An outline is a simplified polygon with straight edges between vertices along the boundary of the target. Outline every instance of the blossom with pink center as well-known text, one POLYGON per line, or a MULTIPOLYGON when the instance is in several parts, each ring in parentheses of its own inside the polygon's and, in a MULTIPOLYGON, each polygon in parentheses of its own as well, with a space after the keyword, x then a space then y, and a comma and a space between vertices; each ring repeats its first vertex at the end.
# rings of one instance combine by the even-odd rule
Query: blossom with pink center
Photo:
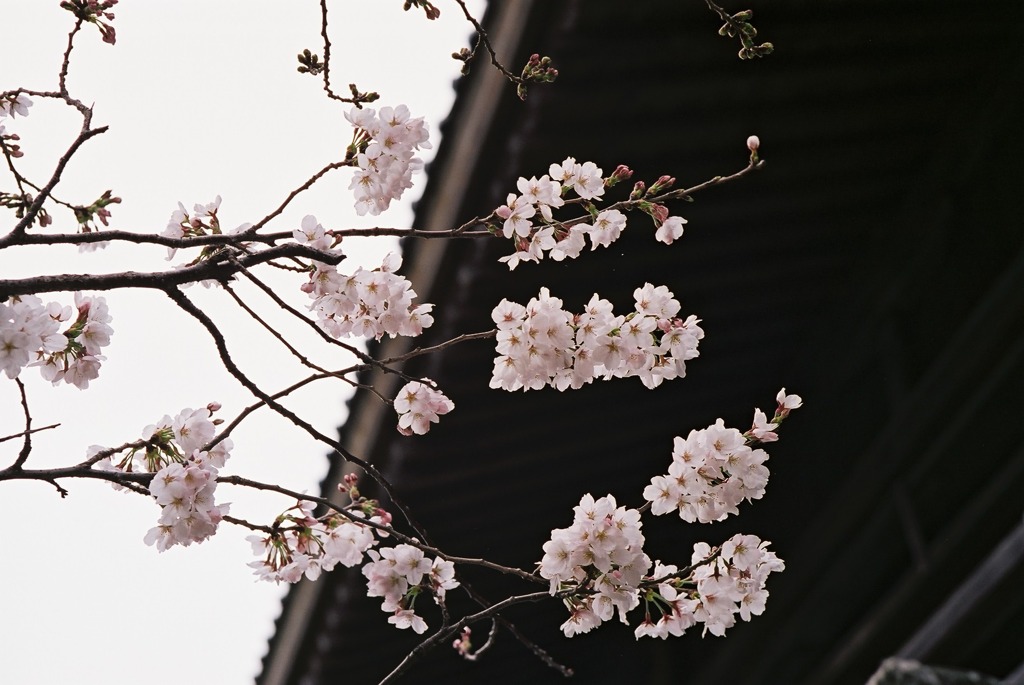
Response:
POLYGON ((403 435, 410 435, 415 434, 422 435, 428 432, 431 424, 439 422, 439 416, 449 413, 454 407, 454 403, 439 390, 432 387, 430 379, 422 379, 423 383, 415 381, 408 383, 400 389, 394 401, 394 407, 399 416, 398 429, 403 435))

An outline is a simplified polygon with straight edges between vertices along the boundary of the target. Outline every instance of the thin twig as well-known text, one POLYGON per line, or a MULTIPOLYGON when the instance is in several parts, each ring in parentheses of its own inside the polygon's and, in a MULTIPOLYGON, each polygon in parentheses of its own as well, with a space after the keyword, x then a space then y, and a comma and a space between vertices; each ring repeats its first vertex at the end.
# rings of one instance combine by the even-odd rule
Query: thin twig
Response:
POLYGON ((59 89, 61 94, 68 98, 70 98, 66 85, 66 79, 70 66, 70 57, 74 43, 74 38, 82 26, 82 17, 76 17, 75 25, 69 33, 67 47, 65 52, 63 58, 59 75, 59 89))
MULTIPOLYGON (((234 300, 239 307, 254 319, 292 354, 297 359, 305 366, 326 375, 334 375, 322 367, 312 362, 289 342, 278 329, 268 323, 243 300, 235 291, 228 282, 222 286, 234 300)), ((341 380, 347 380, 343 376, 341 380)))
POLYGON ((345 459, 358 465, 382 487, 395 507, 399 510, 407 522, 422 539, 427 540, 428 536, 396 494, 394 487, 377 468, 365 460, 347 451, 339 442, 328 437, 293 412, 276 401, 246 376, 237 366, 230 355, 223 335, 211 319, 179 290, 172 288, 164 291, 180 308, 198 321, 213 338, 220 358, 226 369, 234 378, 269 407, 317 440, 330 447, 345 459))
POLYGON ((32 420, 27 398, 25 387, 20 378, 14 378, 15 382, 18 387, 20 393, 20 397, 25 419, 25 426, 23 444, 18 456, 13 465, 14 468, 20 468, 26 461, 31 451, 32 444, 31 439, 32 428, 31 427, 32 420))
POLYGON ((330 84, 330 72, 331 44, 328 33, 328 10, 326 0, 320 0, 321 12, 321 34, 323 41, 324 51, 323 74, 324 89, 330 99, 346 102, 349 101, 334 92, 330 84))
POLYGON ((57 165, 47 185, 42 188, 26 212, 24 216, 9 234, 0 238, 0 248, 4 247, 25 232, 28 227, 32 225, 40 209, 52 190, 58 183, 67 164, 83 143, 90 139, 107 131, 108 127, 104 126, 96 129, 86 130, 79 135, 65 153, 58 161, 57 165))
POLYGON ((274 210, 240 235, 254 234, 261 228, 274 218, 280 215, 287 207, 298 195, 307 190, 318 180, 330 171, 352 165, 354 161, 332 162, 316 173, 300 186, 291 192, 277 209, 274 210))
POLYGON ((478 49, 482 43, 489 54, 492 65, 511 82, 516 85, 520 85, 524 83, 524 79, 508 70, 499 60, 493 47, 490 42, 487 32, 476 18, 471 13, 468 9, 464 0, 454 0, 460 6, 466 19, 472 24, 477 35, 477 43, 472 49, 469 56, 466 60, 467 63, 474 58, 478 49))
POLYGON ((27 433, 37 433, 42 431, 56 428, 62 425, 58 423, 32 429, 29 431, 23 431, 3 437, 0 437, 0 443, 21 437, 27 433))
POLYGON ((491 617, 512 606, 524 603, 541 601, 550 599, 551 595, 547 591, 509 597, 474 614, 468 615, 445 629, 440 630, 413 648, 406 656, 378 685, 384 685, 393 682, 417 660, 434 647, 448 640, 462 630, 466 626, 491 617))

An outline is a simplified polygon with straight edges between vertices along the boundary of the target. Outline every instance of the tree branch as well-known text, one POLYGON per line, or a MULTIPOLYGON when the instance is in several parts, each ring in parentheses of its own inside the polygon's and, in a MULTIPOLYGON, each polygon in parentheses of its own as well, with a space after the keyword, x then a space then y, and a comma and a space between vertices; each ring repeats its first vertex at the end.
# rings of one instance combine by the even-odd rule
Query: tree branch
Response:
POLYGON ((291 256, 301 256, 332 264, 340 262, 344 257, 335 253, 327 253, 296 243, 287 243, 253 253, 237 254, 234 262, 226 259, 226 255, 214 255, 200 263, 164 272, 127 272, 97 275, 85 274, 67 274, 8 280, 0 280, 0 302, 12 296, 63 291, 96 290, 108 290, 124 288, 142 288, 166 291, 182 285, 208 280, 223 282, 237 274, 241 267, 249 267, 267 262, 276 258, 291 256))
POLYGON ((43 187, 31 204, 25 215, 8 235, 0 237, 0 249, 15 241, 20 236, 32 225, 43 204, 53 189, 57 185, 66 166, 72 157, 83 143, 90 139, 107 131, 108 127, 104 126, 96 129, 84 130, 75 140, 59 161, 47 185, 43 187))
MULTIPOLYGON (((467 616, 448 627, 440 630, 413 648, 398 666, 379 682, 379 685, 385 685, 393 682, 418 659, 431 649, 448 640, 459 633, 464 627, 499 614, 503 610, 518 604, 541 601, 552 598, 548 592, 538 592, 524 595, 513 596, 492 605, 479 612, 467 616)), ((572 670, 562 666, 556 666, 566 677, 572 675, 572 670)))

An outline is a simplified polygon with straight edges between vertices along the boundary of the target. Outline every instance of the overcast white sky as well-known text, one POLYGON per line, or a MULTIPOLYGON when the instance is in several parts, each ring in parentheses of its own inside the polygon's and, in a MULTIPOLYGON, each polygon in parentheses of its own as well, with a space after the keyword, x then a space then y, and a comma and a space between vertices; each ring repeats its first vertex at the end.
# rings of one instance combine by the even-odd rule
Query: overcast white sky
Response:
MULTIPOLYGON (((88 204, 109 188, 124 201, 113 208, 113 228, 160 233, 179 200, 188 207, 222 196, 220 218, 225 228, 262 218, 317 169, 341 158, 352 133, 339 104, 327 101, 318 79, 296 73, 296 54, 305 47, 321 53, 318 1, 146 0, 116 6, 117 46, 102 44, 98 30, 88 26, 77 39, 68 83, 73 95, 95 106, 94 125, 109 125, 111 131, 88 142, 68 168, 55 194, 71 203, 88 204)), ((257 672, 285 588, 255 581, 246 565, 252 558, 245 530, 225 523, 213 540, 159 554, 141 541, 160 513, 154 502, 92 482, 65 482, 71 496, 63 501, 49 484, 7 481, 0 486, 0 679, 11 684, 250 683, 257 672)), ((141 437, 142 428, 166 415, 219 400, 226 419, 253 400, 216 364, 210 338, 160 294, 117 292, 108 295, 115 334, 99 379, 86 391, 44 383, 33 368, 23 372, 37 426, 60 422, 61 428, 37 434, 28 467, 55 467, 80 461, 91 444, 114 445, 141 437)), ((414 115, 427 117, 436 148, 437 126, 449 109, 459 65, 449 55, 467 43, 470 28, 455 5, 441 1, 442 19, 429 23, 421 12, 402 12, 402 0, 331 1, 334 87, 344 93, 349 82, 382 94, 376 106, 407 104, 414 115)), ((0 42, 0 92, 17 87, 53 91, 72 18, 55 0, 3 0, 4 25, 0 42)), ((270 413, 260 413, 234 435, 235 448, 224 472, 277 482, 297 490, 315 491, 326 469, 325 450, 270 413)), ((167 269, 164 250, 135 247, 80 255, 75 248, 0 251, 0 276, 9 278, 47 273, 167 269)), ((224 294, 195 287, 189 294, 223 320, 235 358, 264 388, 281 388, 298 378, 299 368, 285 361, 285 353, 226 304, 224 294)), ((8 131, 22 135, 22 173, 41 184, 79 129, 79 118, 55 102, 36 99, 29 117, 6 121, 8 131)), ((347 188, 351 171, 330 174, 271 226, 277 230, 294 229, 303 215, 313 213, 327 227, 410 224, 410 207, 423 182, 381 218, 356 218, 347 188)), ((318 385, 290 404, 330 435, 344 418, 342 385, 318 385)), ((265 523, 290 504, 286 499, 221 486, 217 500, 233 502, 232 514, 265 523)), ((21 413, 14 383, 0 383, 0 436, 21 430, 21 413)), ((300 307, 306 303, 297 278, 275 280, 278 292, 300 307)), ((372 268, 393 245, 374 244, 356 252, 372 268)), ((74 217, 55 209, 53 231, 74 231, 74 217)), ((19 445, 0 443, 0 466, 11 463, 19 445)), ((330 350, 318 358, 335 367, 345 364, 330 350)), ((0 234, 13 226, 13 216, 0 213, 0 234)), ((0 191, 14 189, 7 170, 0 174, 0 191)), ((47 297, 71 304, 70 294, 47 297)), ((482 1, 471 4, 480 17, 482 1)))

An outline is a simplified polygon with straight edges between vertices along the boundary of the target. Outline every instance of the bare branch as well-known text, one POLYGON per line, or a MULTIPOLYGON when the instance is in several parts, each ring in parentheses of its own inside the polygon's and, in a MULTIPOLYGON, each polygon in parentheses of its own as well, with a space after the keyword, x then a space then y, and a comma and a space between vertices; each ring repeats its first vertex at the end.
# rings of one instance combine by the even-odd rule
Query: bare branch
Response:
POLYGON ((14 242, 34 222, 36 217, 50 193, 60 180, 62 174, 69 161, 83 143, 92 138, 107 131, 108 127, 104 126, 96 129, 84 130, 75 140, 59 161, 47 185, 43 187, 30 206, 24 217, 7 236, 0 237, 0 249, 14 242))
POLYGON ((481 44, 489 54, 493 66, 512 83, 518 86, 525 83, 524 79, 508 70, 499 60, 486 31, 480 23, 469 10, 464 0, 455 0, 462 10, 467 21, 472 24, 477 35, 477 42, 468 55, 461 60, 468 64, 475 56, 481 44))
POLYGON ((313 184, 330 171, 352 165, 352 161, 347 160, 340 162, 336 162, 329 164, 309 178, 308 180, 289 194, 279 207, 260 220, 249 229, 242 235, 254 234, 261 228, 274 218, 280 215, 295 198, 304 191, 309 189, 313 184))
POLYGON ((32 445, 31 440, 32 427, 31 426, 32 420, 24 384, 19 378, 14 378, 15 382, 19 389, 20 397, 25 419, 25 426, 23 444, 18 456, 13 464, 13 468, 20 468, 25 462, 30 454, 32 445))
POLYGON ((59 75, 59 89, 61 94, 68 98, 70 98, 66 85, 66 79, 70 66, 70 57, 74 43, 74 38, 81 28, 83 21, 80 17, 76 17, 75 25, 69 33, 67 45, 63 58, 59 75))
MULTIPOLYGON (((447 628, 443 628, 413 648, 398 666, 378 683, 384 685, 393 682, 417 660, 427 652, 440 644, 445 643, 462 630, 466 626, 497 615, 509 607, 522 603, 543 601, 552 597, 548 592, 538 592, 528 594, 509 597, 486 608, 479 612, 467 616, 447 628)), ((567 677, 572 674, 572 670, 560 665, 558 669, 567 677)))
POLYGON ((21 437, 27 434, 36 433, 46 430, 54 429, 62 425, 58 423, 32 429, 28 431, 23 431, 6 436, 0 438, 0 443, 21 437))
POLYGON ((249 379, 236 365, 228 352, 225 339, 211 319, 178 290, 169 289, 164 292, 182 309, 198 321, 214 339, 221 361, 230 374, 240 383, 269 407, 302 429, 315 439, 328 446, 345 459, 358 465, 382 487, 395 507, 400 511, 408 523, 422 539, 428 540, 427 534, 415 521, 408 509, 397 495, 394 488, 378 469, 365 460, 350 453, 337 441, 326 436, 309 423, 276 401, 249 379))
POLYGON ((337 264, 344 257, 334 253, 325 253, 297 243, 286 243, 259 252, 236 255, 234 262, 227 259, 227 254, 214 256, 197 264, 163 272, 127 272, 97 275, 85 274, 68 274, 8 280, 0 280, 0 301, 12 296, 50 292, 85 290, 108 290, 124 288, 140 288, 166 290, 182 285, 207 280, 225 282, 238 273, 240 266, 249 267, 267 262, 280 257, 301 256, 328 263, 337 264))

